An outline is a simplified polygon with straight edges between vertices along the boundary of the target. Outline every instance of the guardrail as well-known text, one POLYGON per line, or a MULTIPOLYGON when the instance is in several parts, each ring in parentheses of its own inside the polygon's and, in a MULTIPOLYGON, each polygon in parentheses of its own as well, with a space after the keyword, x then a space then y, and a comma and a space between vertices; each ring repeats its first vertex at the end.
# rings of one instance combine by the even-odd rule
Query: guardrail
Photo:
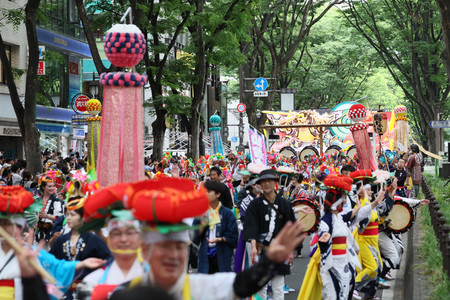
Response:
POLYGON ((425 198, 430 200, 429 209, 432 224, 436 237, 439 242, 443 258, 443 268, 444 272, 447 272, 447 275, 450 276, 450 227, 447 222, 440 207, 439 203, 433 193, 425 177, 423 177, 422 184, 422 191, 425 196, 425 198))

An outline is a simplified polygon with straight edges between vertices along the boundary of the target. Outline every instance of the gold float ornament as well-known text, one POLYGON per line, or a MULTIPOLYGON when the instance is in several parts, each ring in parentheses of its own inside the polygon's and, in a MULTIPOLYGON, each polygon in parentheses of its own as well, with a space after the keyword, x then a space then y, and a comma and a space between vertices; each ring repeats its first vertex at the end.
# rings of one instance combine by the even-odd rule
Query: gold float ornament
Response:
POLYGON ((86 121, 88 122, 97 121, 101 121, 102 117, 100 116, 96 116, 92 117, 86 117, 86 121))
POLYGON ((408 121, 408 118, 407 118, 403 116, 396 116, 395 121, 408 121))
POLYGON ((395 120, 394 134, 393 145, 393 149, 397 148, 400 153, 406 152, 409 148, 409 132, 410 132, 408 123, 408 119, 406 118, 407 108, 403 105, 399 105, 394 108, 395 120))
POLYGON ((101 102, 97 99, 90 99, 86 105, 86 110, 91 116, 86 118, 89 127, 88 134, 88 140, 90 140, 90 143, 88 143, 88 150, 90 154, 90 168, 95 169, 95 163, 98 153, 98 147, 100 132, 100 125, 99 123, 102 119, 102 117, 97 115, 102 111, 102 106, 101 102))
POLYGON ((86 107, 87 112, 91 115, 94 116, 98 115, 101 111, 102 110, 102 106, 101 102, 97 99, 91 99, 87 102, 86 107))

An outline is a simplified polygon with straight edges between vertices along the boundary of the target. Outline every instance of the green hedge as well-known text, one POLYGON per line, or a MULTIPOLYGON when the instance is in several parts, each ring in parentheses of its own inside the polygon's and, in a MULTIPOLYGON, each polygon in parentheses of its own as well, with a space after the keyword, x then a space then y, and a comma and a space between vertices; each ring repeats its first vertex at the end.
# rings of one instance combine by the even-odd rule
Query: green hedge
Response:
POLYGON ((448 179, 436 178, 434 176, 430 175, 425 175, 426 178, 436 198, 439 202, 441 209, 443 212, 445 217, 446 217, 448 224, 450 224, 450 182, 445 188, 444 186, 448 179))
MULTIPOLYGON (((431 293, 429 299, 435 300, 446 300, 450 299, 450 281, 447 275, 443 271, 443 258, 439 247, 439 243, 436 237, 431 223, 431 219, 428 207, 422 207, 418 224, 420 224, 420 228, 424 234, 423 242, 420 248, 420 256, 425 262, 424 268, 427 275, 427 282, 432 292, 431 293)), ((444 185, 446 181, 430 175, 426 175, 427 180, 436 198, 439 202, 442 210, 450 225, 450 183, 445 189, 444 185)))

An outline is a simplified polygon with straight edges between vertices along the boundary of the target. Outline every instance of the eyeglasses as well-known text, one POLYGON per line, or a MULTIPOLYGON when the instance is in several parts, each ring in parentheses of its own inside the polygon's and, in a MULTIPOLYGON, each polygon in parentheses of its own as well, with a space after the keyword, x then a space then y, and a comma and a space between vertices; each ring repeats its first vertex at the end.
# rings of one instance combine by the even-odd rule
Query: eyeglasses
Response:
POLYGON ((111 240, 118 239, 119 239, 123 236, 124 236, 128 239, 135 237, 138 233, 136 230, 132 230, 124 231, 124 232, 117 230, 113 230, 109 235, 111 240))

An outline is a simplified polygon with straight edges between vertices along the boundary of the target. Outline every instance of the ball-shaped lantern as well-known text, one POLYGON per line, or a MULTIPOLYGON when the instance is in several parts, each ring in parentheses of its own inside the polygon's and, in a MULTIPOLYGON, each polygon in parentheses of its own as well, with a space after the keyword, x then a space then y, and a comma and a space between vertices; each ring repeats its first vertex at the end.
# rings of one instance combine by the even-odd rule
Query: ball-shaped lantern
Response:
POLYGON ((361 104, 355 104, 351 106, 348 112, 348 118, 354 122, 361 122, 365 119, 366 115, 366 108, 361 104))
POLYGON ((138 27, 132 24, 114 24, 105 36, 104 47, 105 53, 109 61, 114 65, 120 67, 133 67, 141 61, 144 55, 146 48, 146 41, 144 36, 138 27))
POLYGON ((89 114, 93 116, 97 115, 101 112, 102 108, 102 106, 101 102, 97 99, 91 99, 87 102, 86 107, 86 109, 89 114))
POLYGON ((215 127, 219 126, 220 122, 221 124, 221 120, 220 116, 216 115, 212 115, 209 120, 211 125, 215 127))
POLYGON ((394 108, 394 112, 396 117, 404 117, 406 115, 407 111, 407 110, 406 106, 402 105, 399 105, 394 108))

